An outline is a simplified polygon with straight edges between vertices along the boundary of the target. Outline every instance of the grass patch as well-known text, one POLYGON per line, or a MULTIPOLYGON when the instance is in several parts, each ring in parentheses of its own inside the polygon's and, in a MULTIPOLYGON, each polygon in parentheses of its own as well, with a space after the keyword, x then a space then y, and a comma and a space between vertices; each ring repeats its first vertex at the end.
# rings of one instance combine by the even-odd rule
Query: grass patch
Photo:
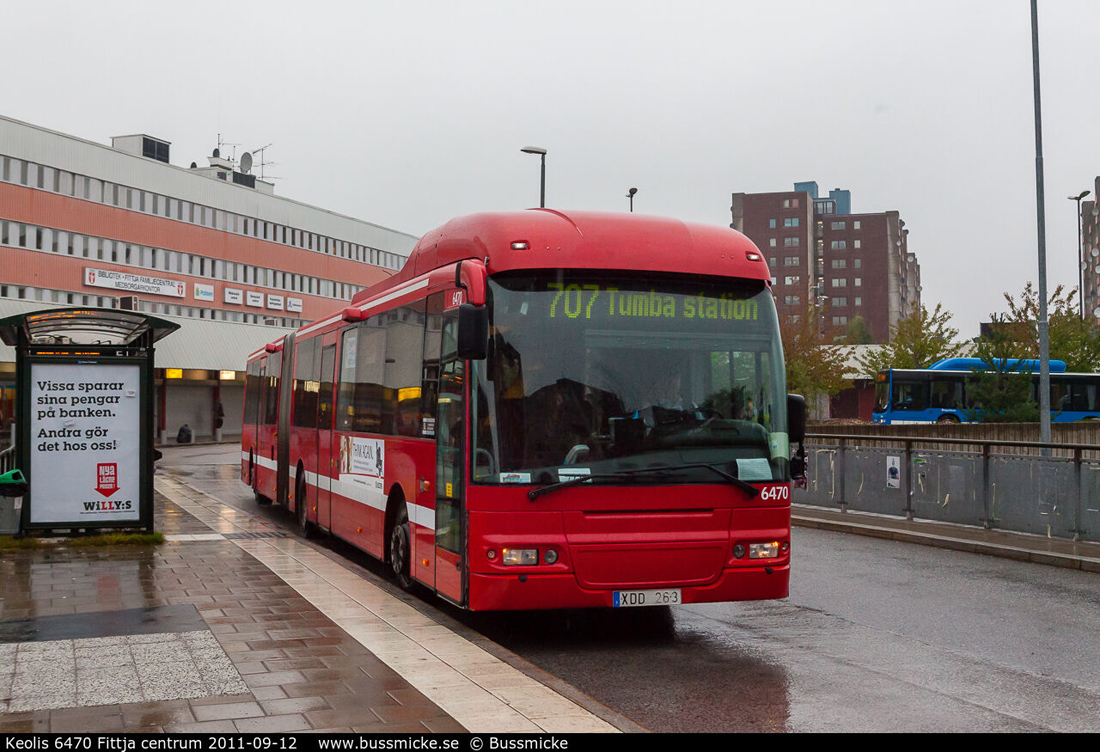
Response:
POLYGON ((158 545, 164 543, 164 535, 158 531, 153 533, 108 533, 68 538, 48 538, 29 536, 21 538, 10 536, 0 536, 0 551, 21 550, 33 550, 45 547, 70 547, 79 548, 134 545, 158 545))
POLYGON ((158 531, 151 533, 107 533, 67 539, 63 544, 74 547, 91 547, 125 545, 158 545, 164 542, 164 535, 158 531))
POLYGON ((33 550, 41 547, 41 541, 37 538, 18 538, 8 535, 0 536, 0 551, 17 550, 33 550))

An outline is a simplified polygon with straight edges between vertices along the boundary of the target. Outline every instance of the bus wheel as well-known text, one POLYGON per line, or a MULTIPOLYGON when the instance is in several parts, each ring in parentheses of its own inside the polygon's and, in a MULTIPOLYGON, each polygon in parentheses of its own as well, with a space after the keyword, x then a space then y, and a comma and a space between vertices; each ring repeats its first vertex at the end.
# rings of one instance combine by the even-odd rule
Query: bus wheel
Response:
POLYGON ((304 538, 308 538, 312 537, 313 529, 313 525, 308 519, 307 487, 304 471, 300 466, 296 483, 295 499, 297 520, 300 533, 304 538))
POLYGON ((390 537, 390 562, 397 583, 403 590, 410 590, 412 586, 411 570, 410 566, 411 558, 411 551, 408 516, 404 502, 399 502, 400 506, 394 522, 390 537))
POLYGON ((958 417, 952 414, 945 414, 938 417, 936 422, 939 424, 957 424, 961 422, 958 417))

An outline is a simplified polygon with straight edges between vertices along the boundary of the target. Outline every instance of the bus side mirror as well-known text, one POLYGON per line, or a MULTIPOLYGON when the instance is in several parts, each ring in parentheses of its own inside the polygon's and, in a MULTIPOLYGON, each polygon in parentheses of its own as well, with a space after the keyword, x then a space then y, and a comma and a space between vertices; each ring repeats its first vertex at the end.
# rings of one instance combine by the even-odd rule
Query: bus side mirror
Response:
POLYGON ((489 320, 488 307, 484 305, 480 306, 468 303, 459 305, 458 320, 457 345, 457 356, 464 359, 481 360, 487 358, 489 335, 489 320))
POLYGON ((791 444, 802 444, 805 438, 806 424, 806 410, 804 396, 793 394, 788 394, 787 401, 788 429, 788 437, 791 444))

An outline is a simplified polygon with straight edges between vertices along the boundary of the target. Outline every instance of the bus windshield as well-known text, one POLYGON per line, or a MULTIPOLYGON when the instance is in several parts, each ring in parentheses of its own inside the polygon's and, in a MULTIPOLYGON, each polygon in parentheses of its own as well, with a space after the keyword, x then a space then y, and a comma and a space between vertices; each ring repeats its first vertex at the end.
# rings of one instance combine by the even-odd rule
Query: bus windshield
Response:
POLYGON ((622 473, 623 482, 653 482, 654 474, 638 473, 642 469, 665 470, 662 482, 716 482, 705 465, 714 465, 746 482, 789 480, 785 377, 778 326, 771 294, 761 283, 610 276, 580 270, 499 275, 489 280, 491 327, 489 357, 474 366, 473 479, 481 483, 555 483, 590 474, 605 481, 609 474, 622 473))

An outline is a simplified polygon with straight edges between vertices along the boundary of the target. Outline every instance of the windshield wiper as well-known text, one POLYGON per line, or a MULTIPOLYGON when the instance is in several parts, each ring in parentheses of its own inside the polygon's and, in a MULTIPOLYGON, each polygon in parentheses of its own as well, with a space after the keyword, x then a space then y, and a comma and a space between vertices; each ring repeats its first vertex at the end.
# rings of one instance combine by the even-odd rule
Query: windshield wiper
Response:
POLYGON ((692 463, 687 464, 668 466, 661 466, 618 471, 613 473, 594 474, 581 476, 568 480, 529 490, 528 495, 530 501, 535 501, 541 496, 566 487, 578 485, 594 479, 610 480, 623 479, 633 476, 644 475, 654 475, 659 478, 667 478, 669 474, 690 469, 707 469, 720 476, 730 484, 748 493, 750 499, 759 496, 760 489, 738 478, 715 465, 706 463, 692 463))

